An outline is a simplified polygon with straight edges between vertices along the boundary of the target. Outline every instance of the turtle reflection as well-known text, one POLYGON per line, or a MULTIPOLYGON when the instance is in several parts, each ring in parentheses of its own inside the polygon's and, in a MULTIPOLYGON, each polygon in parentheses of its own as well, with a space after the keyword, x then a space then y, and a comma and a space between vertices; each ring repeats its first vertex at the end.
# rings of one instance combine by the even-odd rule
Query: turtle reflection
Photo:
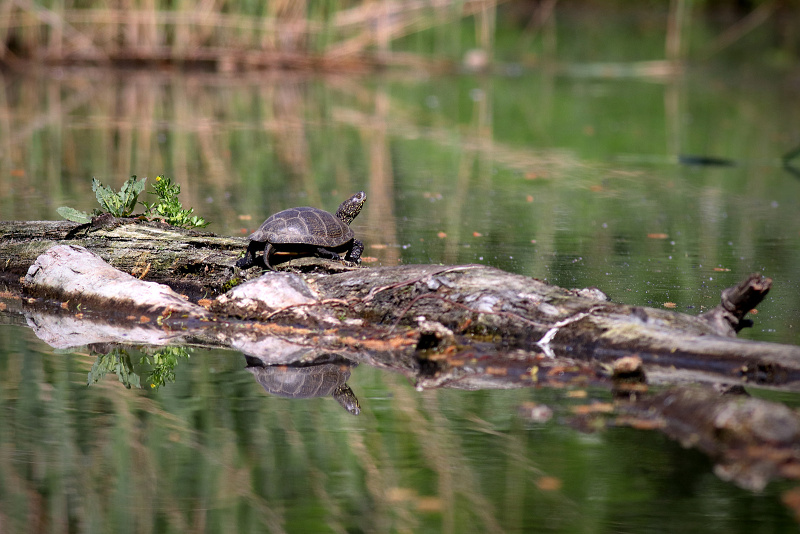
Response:
POLYGON ((269 394, 289 398, 307 398, 331 396, 338 401, 340 405, 353 415, 358 415, 360 411, 360 403, 352 390, 346 383, 350 376, 350 369, 356 365, 348 360, 341 358, 329 359, 322 361, 318 359, 312 362, 267 365, 260 359, 245 355, 247 362, 247 370, 251 372, 259 383, 269 394))

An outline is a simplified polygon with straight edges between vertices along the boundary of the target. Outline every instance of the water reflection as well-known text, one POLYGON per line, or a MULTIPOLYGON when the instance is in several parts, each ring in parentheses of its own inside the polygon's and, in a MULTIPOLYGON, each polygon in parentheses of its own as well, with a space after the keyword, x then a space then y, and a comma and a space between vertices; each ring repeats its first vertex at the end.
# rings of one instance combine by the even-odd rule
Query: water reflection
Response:
POLYGON ((335 355, 322 356, 308 362, 285 364, 270 364, 257 357, 245 355, 248 370, 268 394, 297 399, 332 396, 345 410, 354 415, 360 414, 360 403, 353 391, 346 383, 350 376, 350 369, 357 364, 335 355))
POLYGON ((164 385, 175 381, 175 369, 180 361, 189 359, 191 350, 182 346, 174 346, 155 348, 143 348, 139 350, 131 346, 108 346, 112 344, 100 344, 86 347, 93 353, 99 353, 88 375, 88 385, 99 383, 108 373, 113 373, 126 388, 134 387, 138 388, 143 387, 141 376, 145 373, 145 382, 151 388, 157 389, 164 385))
MULTIPOLYGON (((86 376, 100 360, 78 348, 57 354, 31 337, 29 328, 2 326, 0 330, 0 474, 0 498, 9 532, 28 532, 40 521, 55 522, 57 512, 78 531, 142 529, 177 532, 202 523, 206 532, 314 531, 318 530, 488 532, 516 531, 567 532, 589 529, 642 531, 660 523, 688 531, 700 525, 712 532, 750 532, 754 527, 795 528, 779 497, 785 485, 771 485, 761 494, 745 492, 716 478, 709 460, 651 432, 617 429, 581 434, 562 425, 569 412, 585 404, 611 401, 608 392, 583 388, 582 399, 559 388, 476 390, 442 389, 419 392, 401 375, 360 364, 347 380, 366 402, 357 419, 328 399, 288 401, 266 394, 246 364, 275 365, 274 359, 245 357, 229 351, 195 350, 173 367, 176 380, 160 388, 127 389, 110 373, 87 389, 86 376), (518 408, 534 405, 556 409, 553 418, 530 419, 518 408), (63 487, 73 487, 69 500, 62 500, 63 487)), ((129 357, 135 362, 152 347, 95 345, 90 348, 129 357)), ((144 359, 133 371, 146 378, 150 363, 144 359)), ((282 359, 304 358, 302 349, 282 355, 282 359)), ((345 361, 332 360, 341 372, 345 361)))
POLYGON ((800 179, 800 161, 798 161, 798 156, 800 156, 800 145, 783 156, 782 160, 784 169, 791 174, 796 178, 800 179))
MULTIPOLYGON (((294 357, 288 357, 284 363, 274 363, 274 357, 260 357, 245 354, 246 368, 268 394, 293 399, 302 399, 331 396, 346 410, 353 415, 359 415, 361 408, 359 401, 352 389, 347 384, 351 370, 358 364, 335 354, 320 354, 314 349, 299 349, 294 347, 294 357)), ((98 355, 88 374, 88 385, 98 384, 110 373, 117 376, 118 380, 127 388, 147 388, 156 389, 175 381, 177 367, 180 362, 188 361, 193 350, 182 346, 152 348, 104 344, 87 345, 90 352, 98 355)))

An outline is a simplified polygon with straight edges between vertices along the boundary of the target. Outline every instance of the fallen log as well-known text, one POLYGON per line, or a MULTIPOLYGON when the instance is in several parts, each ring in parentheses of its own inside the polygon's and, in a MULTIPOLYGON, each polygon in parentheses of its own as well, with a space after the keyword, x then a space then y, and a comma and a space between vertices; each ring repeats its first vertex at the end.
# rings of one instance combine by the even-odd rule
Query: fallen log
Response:
POLYGON ((0 251, 17 250, 0 271, 7 289, 0 299, 0 309, 22 314, 38 336, 61 349, 81 344, 102 347, 125 344, 223 347, 238 350, 260 367, 279 365, 311 366, 320 361, 351 361, 405 374, 419 387, 483 388, 605 386, 620 399, 602 412, 617 416, 608 422, 662 431, 687 445, 696 446, 719 461, 719 475, 756 490, 773 477, 800 478, 796 446, 797 414, 776 403, 742 405, 742 399, 722 397, 708 387, 687 394, 673 385, 698 382, 749 385, 796 391, 800 388, 800 347, 735 339, 736 332, 746 324, 745 314, 765 296, 772 282, 756 273, 723 293, 721 305, 701 317, 609 302, 599 290, 569 290, 481 265, 434 266, 416 265, 370 268, 345 268, 334 262, 312 258, 295 259, 281 265, 282 272, 240 271, 233 266, 245 247, 244 240, 184 231, 137 221, 115 221, 113 225, 80 229, 72 223, 36 224, 44 239, 26 243, 32 233, 1 223, 0 251), (779 423, 747 424, 745 419, 780 411, 785 417, 779 423), (172 291, 153 282, 169 280, 172 291), (780 424, 794 430, 776 433, 780 424), (729 440, 732 427, 740 434, 729 440), (657 395, 647 393, 657 383, 657 395))
POLYGON ((270 272, 261 277, 258 268, 243 272, 233 266, 247 244, 245 240, 179 229, 156 223, 111 218, 96 226, 71 223, 0 223, 0 248, 8 258, 0 273, 11 289, 45 300, 81 305, 81 311, 136 317, 141 314, 211 322, 234 319, 294 327, 291 342, 320 345, 327 350, 358 349, 373 340, 412 339, 419 358, 428 360, 429 376, 448 376, 448 357, 464 362, 464 355, 477 351, 484 360, 517 352, 527 357, 556 356, 591 362, 610 363, 622 356, 635 353, 643 360, 651 377, 670 382, 683 374, 692 380, 745 382, 794 389, 800 385, 800 347, 735 339, 736 332, 745 324, 744 315, 766 295, 772 281, 755 274, 724 293, 720 306, 701 316, 613 303, 597 290, 569 290, 481 265, 442 266, 418 265, 343 270, 340 263, 303 257, 281 265, 300 272, 270 272), (135 281, 165 283, 178 293, 161 303, 142 300, 146 290, 123 289, 131 298, 117 298, 99 290, 117 285, 116 271, 128 272, 135 281), (83 282, 77 287, 67 286, 63 275, 82 273, 83 282), (98 267, 97 260, 114 268, 107 274, 98 267))
POLYGON ((121 219, 110 217, 97 219, 95 224, 84 225, 68 221, 0 221, 0 250, 3 260, 0 264, 0 282, 6 282, 11 288, 19 287, 19 280, 40 255, 56 244, 77 245, 91 250, 111 266, 134 277, 164 284, 195 301, 201 298, 217 296, 227 290, 232 276, 231 258, 243 251, 247 243, 246 239, 220 236, 209 233, 177 228, 161 223, 135 219, 121 219))

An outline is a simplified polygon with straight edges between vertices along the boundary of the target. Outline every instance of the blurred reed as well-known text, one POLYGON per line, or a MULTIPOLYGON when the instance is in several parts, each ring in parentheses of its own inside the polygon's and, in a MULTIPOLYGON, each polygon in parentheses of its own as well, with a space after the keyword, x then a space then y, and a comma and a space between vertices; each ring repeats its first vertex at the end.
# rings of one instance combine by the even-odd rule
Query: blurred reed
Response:
MULTIPOLYGON (((60 0, 6 0, 0 8, 0 60, 10 63, 27 59, 56 63, 107 64, 175 63, 227 71, 263 68, 357 68, 378 64, 405 63, 416 60, 405 55, 391 53, 391 42, 413 33, 476 15, 477 43, 490 47, 494 30, 494 9, 504 0, 426 0, 377 2, 258 0, 231 0, 191 2, 183 0, 134 0, 67 2, 60 0)), ((452 31, 461 32, 457 24, 452 31)))

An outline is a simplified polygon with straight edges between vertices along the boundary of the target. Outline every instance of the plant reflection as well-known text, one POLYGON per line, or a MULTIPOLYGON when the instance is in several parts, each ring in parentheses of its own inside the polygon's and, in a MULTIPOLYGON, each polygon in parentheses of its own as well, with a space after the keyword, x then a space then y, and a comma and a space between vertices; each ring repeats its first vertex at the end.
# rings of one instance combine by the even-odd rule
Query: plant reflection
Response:
POLYGON ((164 385, 175 381, 175 368, 181 359, 189 359, 190 349, 179 346, 162 347, 151 352, 144 351, 138 356, 131 356, 128 349, 118 346, 105 353, 98 356, 88 375, 87 385, 95 384, 102 380, 109 371, 116 374, 121 382, 129 389, 133 387, 141 388, 141 377, 143 372, 147 372, 145 382, 153 389, 157 389, 164 385))
MULTIPOLYGON (((299 399, 331 396, 349 413, 357 416, 360 412, 360 402, 347 382, 350 376, 350 370, 358 364, 334 354, 323 354, 310 361, 297 361, 275 364, 268 359, 245 354, 247 369, 268 394, 282 397, 299 399)), ((175 369, 180 361, 189 359, 192 350, 183 346, 173 346, 144 349, 137 355, 134 350, 127 347, 100 345, 106 352, 99 354, 88 374, 87 385, 97 384, 109 373, 116 374, 120 382, 127 388, 143 388, 158 389, 166 384, 176 382, 175 369)))

